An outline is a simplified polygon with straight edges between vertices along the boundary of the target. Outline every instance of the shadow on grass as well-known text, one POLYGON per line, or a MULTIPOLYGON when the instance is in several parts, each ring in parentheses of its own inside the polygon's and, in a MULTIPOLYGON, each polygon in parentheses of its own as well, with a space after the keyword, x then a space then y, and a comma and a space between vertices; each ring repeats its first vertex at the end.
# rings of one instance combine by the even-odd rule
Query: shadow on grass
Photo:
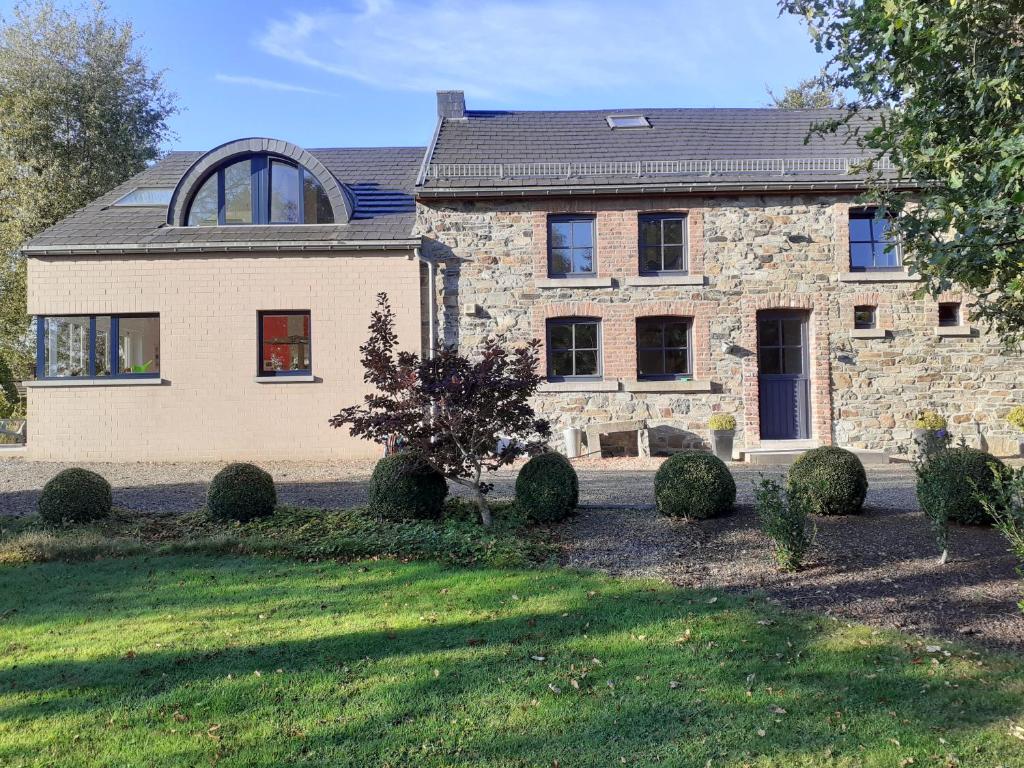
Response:
POLYGON ((58 749, 84 730, 94 742, 96 764, 125 761, 124 733, 147 742, 152 764, 169 765, 232 757, 246 764, 278 764, 303 760, 348 764, 607 765, 624 757, 632 762, 789 756, 788 765, 815 764, 826 753, 854 758, 896 756, 890 737, 922 758, 943 737, 983 751, 991 746, 980 734, 991 723, 1020 715, 1021 674, 1015 669, 916 658, 903 641, 796 616, 778 616, 759 603, 560 571, 447 570, 432 564, 306 565, 244 559, 152 558, 69 566, 55 564, 3 570, 8 587, 0 600, 0 637, 6 652, 0 664, 0 756, 10 763, 48 741, 58 749), (181 733, 193 736, 183 754, 181 733), (116 715, 117 729, 103 724, 116 715))

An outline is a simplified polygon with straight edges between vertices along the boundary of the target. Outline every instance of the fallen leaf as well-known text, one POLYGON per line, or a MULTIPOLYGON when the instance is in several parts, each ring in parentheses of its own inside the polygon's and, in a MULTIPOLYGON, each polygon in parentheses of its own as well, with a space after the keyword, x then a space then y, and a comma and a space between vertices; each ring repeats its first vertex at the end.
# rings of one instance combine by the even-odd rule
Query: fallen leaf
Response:
POLYGON ((941 646, 933 645, 927 645, 924 650, 928 653, 938 653, 942 650, 941 646))
POLYGON ((669 682, 669 685, 670 689, 675 689, 679 687, 680 683, 674 680, 669 682))
POLYGON ((709 604, 713 604, 717 602, 719 598, 715 597, 711 597, 707 602, 709 604))
POLYGON ((561 689, 553 684, 548 683, 548 687, 552 692, 556 694, 560 694, 561 693, 561 689))
POLYGON ((758 729, 756 734, 760 737, 765 737, 767 732, 763 729, 758 729))
POLYGON ((781 707, 774 706, 771 708, 771 712, 778 715, 783 715, 787 714, 787 710, 781 707))
POLYGON ((536 656, 531 656, 531 659, 538 662, 542 662, 546 660, 545 656, 534 655, 536 656))
POLYGON ((436 668, 434 669, 433 670, 433 675, 436 679, 440 677, 440 670, 436 668))
POLYGON ((575 679, 570 679, 570 683, 574 689, 579 690, 580 688, 579 682, 575 679))

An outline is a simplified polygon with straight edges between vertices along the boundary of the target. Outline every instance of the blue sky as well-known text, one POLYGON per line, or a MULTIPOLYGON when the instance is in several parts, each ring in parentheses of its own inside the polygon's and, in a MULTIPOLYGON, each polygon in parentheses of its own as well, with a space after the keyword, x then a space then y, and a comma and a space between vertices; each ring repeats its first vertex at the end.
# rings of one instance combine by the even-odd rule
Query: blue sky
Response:
MULTIPOLYGON (((767 101, 766 85, 778 90, 814 74, 823 63, 797 19, 778 16, 775 0, 347 0, 341 2, 189 0, 107 0, 113 16, 132 21, 154 68, 166 70, 167 84, 178 94, 183 111, 172 122, 177 136, 168 149, 206 149, 236 137, 258 135, 287 139, 305 147, 419 145, 428 142, 434 123, 436 89, 465 89, 470 109, 570 109, 681 106, 762 106, 767 101)), ((13 0, 0 0, 0 13, 6 16, 13 0)))

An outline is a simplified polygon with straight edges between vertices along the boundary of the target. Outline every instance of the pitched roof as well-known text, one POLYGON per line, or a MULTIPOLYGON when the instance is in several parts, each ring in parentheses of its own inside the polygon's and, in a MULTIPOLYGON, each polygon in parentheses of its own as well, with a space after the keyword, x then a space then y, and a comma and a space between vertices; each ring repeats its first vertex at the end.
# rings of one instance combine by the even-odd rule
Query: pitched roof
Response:
POLYGON ((333 247, 354 247, 389 241, 411 241, 415 215, 414 186, 425 148, 396 148, 334 148, 309 150, 347 187, 354 197, 354 211, 351 222, 331 225, 188 227, 167 227, 167 207, 133 207, 112 205, 121 197, 138 187, 174 187, 192 164, 205 153, 197 152, 171 152, 151 167, 34 237, 23 249, 24 253, 37 255, 92 251, 98 252, 224 249, 246 250, 333 247))
MULTIPOLYGON (((846 165, 864 156, 847 133, 809 136, 813 124, 843 116, 842 110, 788 110, 765 108, 761 109, 636 109, 569 111, 465 111, 465 118, 442 118, 422 179, 420 194, 492 188, 611 186, 665 184, 684 184, 697 187, 717 185, 847 184, 852 181, 846 165), (607 118, 613 115, 644 115, 651 127, 611 128, 607 118)), ((876 114, 863 114, 849 125, 861 132, 877 119, 876 114)))

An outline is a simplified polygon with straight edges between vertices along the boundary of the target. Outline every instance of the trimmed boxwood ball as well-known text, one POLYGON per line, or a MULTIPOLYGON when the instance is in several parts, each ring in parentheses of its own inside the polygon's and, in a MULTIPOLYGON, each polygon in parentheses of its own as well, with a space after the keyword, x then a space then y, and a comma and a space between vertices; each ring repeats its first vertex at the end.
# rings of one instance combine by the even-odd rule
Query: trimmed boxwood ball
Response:
POLYGON ((852 451, 832 446, 825 446, 808 451, 799 457, 790 468, 788 482, 790 494, 801 493, 809 504, 809 511, 823 515, 848 515, 861 513, 868 488, 867 476, 861 460, 852 451))
POLYGON ((232 463, 220 470, 211 481, 208 492, 207 507, 210 515, 217 519, 243 522, 272 515, 276 506, 277 500, 274 482, 270 474, 257 466, 246 463, 232 463))
POLYGON ((956 447, 943 450, 933 455, 918 469, 917 497, 922 510, 940 512, 942 504, 946 504, 946 515, 949 520, 965 524, 990 524, 992 519, 978 501, 976 494, 992 497, 994 480, 993 466, 1001 473, 1006 472, 1006 465, 999 459, 986 452, 966 447, 956 447))
POLYGON ((43 520, 52 524, 83 523, 103 518, 111 514, 112 508, 112 494, 110 484, 101 476, 94 472, 80 468, 69 468, 60 472, 45 485, 38 502, 38 511, 43 520))
POLYGON ((574 513, 578 503, 579 487, 577 474, 567 457, 555 452, 547 452, 534 456, 522 468, 517 477, 515 487, 515 502, 532 520, 540 522, 557 522, 565 519, 574 513))
POLYGON ((382 458, 375 466, 369 484, 369 510, 382 519, 400 520, 407 519, 440 519, 443 513, 443 505, 449 490, 445 478, 416 453, 405 451, 382 458))
POLYGON ((712 454, 695 451, 676 453, 664 462, 655 475, 654 485, 656 505, 659 512, 664 515, 703 519, 724 515, 732 509, 736 495, 735 482, 724 462, 712 454))

